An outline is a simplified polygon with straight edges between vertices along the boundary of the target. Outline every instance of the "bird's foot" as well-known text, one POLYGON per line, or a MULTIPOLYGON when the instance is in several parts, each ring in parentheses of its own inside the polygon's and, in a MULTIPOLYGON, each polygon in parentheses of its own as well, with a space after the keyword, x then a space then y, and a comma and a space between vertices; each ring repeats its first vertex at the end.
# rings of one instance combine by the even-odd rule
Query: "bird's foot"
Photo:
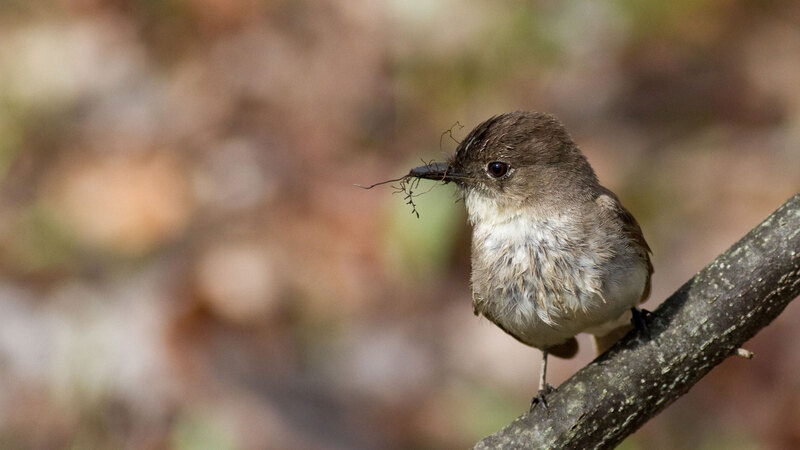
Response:
POLYGON ((532 398, 530 407, 528 411, 532 411, 537 405, 541 404, 546 411, 548 409, 546 397, 553 392, 557 391, 553 386, 548 383, 544 384, 544 388, 539 390, 536 396, 532 398))
POLYGON ((648 318, 651 314, 651 312, 645 309, 638 309, 634 307, 631 309, 632 313, 631 322, 634 328, 639 331, 649 340, 651 337, 650 330, 647 321, 648 318))

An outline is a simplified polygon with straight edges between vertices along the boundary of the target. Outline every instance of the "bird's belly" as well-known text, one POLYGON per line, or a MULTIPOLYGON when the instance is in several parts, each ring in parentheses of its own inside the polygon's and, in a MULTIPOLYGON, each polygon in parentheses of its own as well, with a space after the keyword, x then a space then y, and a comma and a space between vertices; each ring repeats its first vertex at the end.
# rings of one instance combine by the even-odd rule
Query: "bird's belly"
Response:
MULTIPOLYGON (((490 290, 487 298, 491 296, 503 300, 482 302, 476 301, 475 305, 476 311, 489 318, 510 334, 522 342, 537 348, 545 348, 563 343, 568 339, 584 331, 594 331, 612 327, 629 308, 635 305, 636 301, 632 297, 628 299, 614 298, 604 301, 599 295, 587 292, 573 292, 549 296, 539 296, 528 293, 515 293, 503 296, 493 295, 490 290), (580 306, 570 308, 570 304, 580 306)), ((495 294, 502 289, 494 289, 495 294)))
POLYGON ((472 288, 475 310, 488 318, 519 340, 536 348, 544 348, 561 343, 581 332, 615 321, 639 301, 646 281, 647 271, 643 265, 633 260, 634 256, 607 254, 602 252, 582 251, 555 235, 550 239, 534 239, 530 236, 516 240, 506 239, 483 239, 483 248, 473 248, 472 288))

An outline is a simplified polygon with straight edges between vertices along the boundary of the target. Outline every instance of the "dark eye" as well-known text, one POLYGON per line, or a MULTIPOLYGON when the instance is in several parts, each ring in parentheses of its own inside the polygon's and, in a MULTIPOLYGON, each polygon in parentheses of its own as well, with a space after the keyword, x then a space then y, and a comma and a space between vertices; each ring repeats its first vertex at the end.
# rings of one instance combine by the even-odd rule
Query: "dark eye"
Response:
POLYGON ((492 161, 487 166, 487 173, 494 178, 498 178, 502 177, 508 173, 509 165, 506 163, 498 161, 492 161))

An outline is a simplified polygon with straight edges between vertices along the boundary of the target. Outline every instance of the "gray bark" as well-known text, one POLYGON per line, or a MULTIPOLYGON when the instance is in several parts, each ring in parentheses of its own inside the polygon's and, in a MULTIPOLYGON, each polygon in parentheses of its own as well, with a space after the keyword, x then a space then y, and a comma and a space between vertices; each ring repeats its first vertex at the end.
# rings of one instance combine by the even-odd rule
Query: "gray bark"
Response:
POLYGON ((685 393, 715 366, 736 353, 739 347, 779 315, 792 299, 800 295, 800 194, 796 194, 743 238, 697 274, 664 302, 648 319, 651 338, 647 339, 637 331, 632 331, 611 349, 578 372, 547 397, 548 408, 536 407, 496 433, 480 441, 475 449, 502 448, 611 448, 685 393))

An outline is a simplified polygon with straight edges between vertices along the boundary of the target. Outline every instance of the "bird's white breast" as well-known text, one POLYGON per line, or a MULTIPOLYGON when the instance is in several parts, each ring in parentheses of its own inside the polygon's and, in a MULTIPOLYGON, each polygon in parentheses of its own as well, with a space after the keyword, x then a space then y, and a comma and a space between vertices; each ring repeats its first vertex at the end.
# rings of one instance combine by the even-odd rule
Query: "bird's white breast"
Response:
POLYGON ((559 344, 578 333, 613 321, 639 301, 648 274, 645 267, 632 261, 633 256, 612 251, 619 243, 609 239, 609 232, 599 224, 587 232, 586 225, 576 213, 549 213, 545 210, 499 210, 495 204, 475 195, 468 195, 465 199, 473 228, 472 286, 475 310, 492 319, 517 338, 530 345, 541 348, 559 344))

